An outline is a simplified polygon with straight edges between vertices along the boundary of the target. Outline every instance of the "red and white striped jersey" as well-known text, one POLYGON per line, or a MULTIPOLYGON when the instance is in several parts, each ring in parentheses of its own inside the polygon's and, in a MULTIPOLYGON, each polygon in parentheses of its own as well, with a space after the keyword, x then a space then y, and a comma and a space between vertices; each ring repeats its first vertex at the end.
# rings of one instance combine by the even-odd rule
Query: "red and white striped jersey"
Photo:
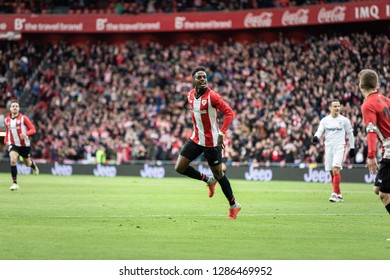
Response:
POLYGON ((36 130, 34 126, 28 117, 20 113, 16 118, 13 118, 8 114, 5 118, 6 136, 5 134, 4 143, 9 145, 11 144, 16 146, 25 147, 30 147, 30 138, 21 139, 20 134, 24 133, 28 136, 35 134, 36 130))
POLYGON ((219 131, 226 133, 234 117, 234 113, 230 106, 224 102, 220 95, 208 88, 204 94, 200 98, 195 98, 195 89, 192 89, 187 96, 191 112, 192 120, 194 129, 190 139, 199 145, 207 147, 216 147, 218 138, 219 131), (219 110, 224 115, 223 124, 220 130, 218 126, 218 114, 219 110))

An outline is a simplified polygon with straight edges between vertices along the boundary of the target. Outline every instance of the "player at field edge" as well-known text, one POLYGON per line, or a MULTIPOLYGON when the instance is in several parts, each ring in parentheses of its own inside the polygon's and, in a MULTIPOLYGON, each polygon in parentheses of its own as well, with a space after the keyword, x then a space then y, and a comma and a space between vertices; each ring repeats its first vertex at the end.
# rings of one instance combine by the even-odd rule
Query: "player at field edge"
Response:
POLYGON ((379 93, 378 75, 374 70, 368 69, 364 69, 359 74, 359 88, 362 94, 365 99, 361 107, 363 117, 366 128, 368 149, 367 162, 366 166, 371 173, 376 173, 376 176, 373 189, 375 193, 379 196, 387 211, 390 215, 390 99, 379 93), (377 137, 382 147, 382 157, 379 167, 377 160, 377 137))
POLYGON ((226 133, 234 117, 234 113, 230 106, 222 99, 220 95, 208 87, 207 73, 205 66, 198 66, 193 69, 191 74, 193 79, 193 89, 187 93, 187 99, 190 108, 194 131, 183 147, 177 159, 175 166, 175 170, 179 173, 188 177, 206 182, 209 190, 209 197, 213 197, 215 190, 215 186, 218 181, 222 190, 230 205, 229 210, 228 218, 235 219, 241 209, 241 205, 236 200, 229 180, 222 170, 222 149, 224 149, 223 141, 226 133), (200 172, 190 165, 192 161, 203 153, 214 176, 208 176, 200 172), (219 110, 224 116, 221 128, 218 127, 218 114, 219 110))
POLYGON ((340 187, 342 165, 344 160, 346 145, 346 134, 348 138, 350 147, 349 153, 349 157, 352 158, 355 156, 355 143, 352 126, 349 120, 344 116, 340 114, 340 102, 337 100, 332 100, 329 105, 330 114, 322 119, 321 120, 318 128, 312 139, 312 143, 316 145, 319 141, 319 139, 324 133, 325 137, 325 151, 324 160, 325 170, 331 173, 333 191, 329 199, 330 202, 342 202, 343 198, 340 187))
POLYGON ((6 134, 3 142, 7 145, 7 149, 10 158, 11 174, 13 182, 10 188, 11 191, 18 190, 19 186, 17 182, 17 162, 19 155, 23 158, 23 161, 25 165, 32 168, 33 174, 37 175, 39 174, 39 170, 36 164, 31 160, 30 153, 30 146, 31 142, 29 137, 36 133, 36 129, 28 117, 20 113, 20 106, 18 100, 11 100, 9 107, 9 114, 6 116, 4 121, 6 129, 6 134))

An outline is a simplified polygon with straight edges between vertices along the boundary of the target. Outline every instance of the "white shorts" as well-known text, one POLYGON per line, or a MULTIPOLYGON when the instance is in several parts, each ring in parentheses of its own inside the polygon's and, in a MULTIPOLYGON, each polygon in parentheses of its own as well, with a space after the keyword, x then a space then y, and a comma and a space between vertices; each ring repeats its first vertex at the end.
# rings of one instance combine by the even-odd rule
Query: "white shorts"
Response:
POLYGON ((325 161, 324 163, 326 172, 327 171, 332 171, 332 167, 338 167, 342 170, 342 164, 345 158, 345 145, 340 145, 336 146, 326 146, 325 149, 325 161))

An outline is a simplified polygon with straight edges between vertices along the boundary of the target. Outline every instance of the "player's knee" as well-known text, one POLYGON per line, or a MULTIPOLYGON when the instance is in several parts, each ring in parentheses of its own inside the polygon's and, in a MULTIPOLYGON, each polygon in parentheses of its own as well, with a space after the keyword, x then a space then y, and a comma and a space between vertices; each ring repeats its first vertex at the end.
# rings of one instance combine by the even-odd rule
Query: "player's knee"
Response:
POLYGON ((379 196, 384 205, 386 205, 390 203, 390 194, 381 192, 379 192, 379 196))
POLYGON ((12 159, 11 157, 10 162, 11 166, 16 166, 17 164, 17 159, 12 159))
POLYGON ((375 186, 373 186, 373 190, 376 195, 379 195, 379 187, 375 186))
POLYGON ((184 168, 178 164, 176 164, 175 167, 175 171, 180 174, 183 174, 185 170, 185 168, 184 168))
POLYGON ((212 172, 215 179, 216 178, 218 180, 220 180, 224 175, 224 173, 222 169, 221 170, 215 171, 212 172))
POLYGON ((182 174, 183 174, 185 170, 184 170, 180 168, 177 168, 175 169, 177 173, 182 174))

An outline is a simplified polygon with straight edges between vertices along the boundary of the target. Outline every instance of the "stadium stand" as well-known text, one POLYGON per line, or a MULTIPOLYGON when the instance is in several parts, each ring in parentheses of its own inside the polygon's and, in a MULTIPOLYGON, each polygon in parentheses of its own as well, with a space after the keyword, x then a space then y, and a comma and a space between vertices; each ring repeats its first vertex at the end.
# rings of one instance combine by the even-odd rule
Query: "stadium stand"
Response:
POLYGON ((13 42, 7 42, 0 45, 0 107, 6 107, 7 102, 11 99, 19 99, 21 96, 24 90, 29 90, 33 86, 29 84, 29 79, 32 77, 34 70, 38 68, 39 62, 43 60, 44 46, 35 45, 28 42, 21 44, 13 42))
MULTIPOLYGON (((308 37, 304 43, 299 44, 282 37, 277 41, 269 44, 261 41, 245 44, 230 42, 221 46, 209 41, 206 46, 197 46, 178 44, 165 47, 153 42, 146 48, 130 40, 122 47, 100 43, 85 47, 63 44, 55 45, 45 67, 38 73, 39 98, 34 110, 34 118, 39 128, 34 157, 55 161, 61 155, 70 160, 90 160, 100 144, 105 144, 108 153, 107 158, 118 163, 133 160, 172 160, 176 158, 178 149, 191 131, 191 126, 183 94, 191 88, 190 71, 195 64, 207 64, 213 72, 210 78, 212 88, 227 97, 237 115, 231 130, 233 147, 232 162, 269 162, 306 163, 322 161, 322 152, 310 144, 310 139, 320 120, 327 112, 327 101, 334 98, 340 99, 343 105, 343 113, 350 118, 357 137, 357 150, 365 149, 361 115, 359 109, 362 99, 357 90, 356 71, 363 65, 375 65, 379 68, 385 68, 389 61, 389 38, 384 35, 373 36, 367 33, 356 33, 349 36, 327 35, 308 37), (209 60, 218 51, 218 59, 214 61, 209 60)), ((390 92, 389 75, 381 77, 382 89, 390 92)))

